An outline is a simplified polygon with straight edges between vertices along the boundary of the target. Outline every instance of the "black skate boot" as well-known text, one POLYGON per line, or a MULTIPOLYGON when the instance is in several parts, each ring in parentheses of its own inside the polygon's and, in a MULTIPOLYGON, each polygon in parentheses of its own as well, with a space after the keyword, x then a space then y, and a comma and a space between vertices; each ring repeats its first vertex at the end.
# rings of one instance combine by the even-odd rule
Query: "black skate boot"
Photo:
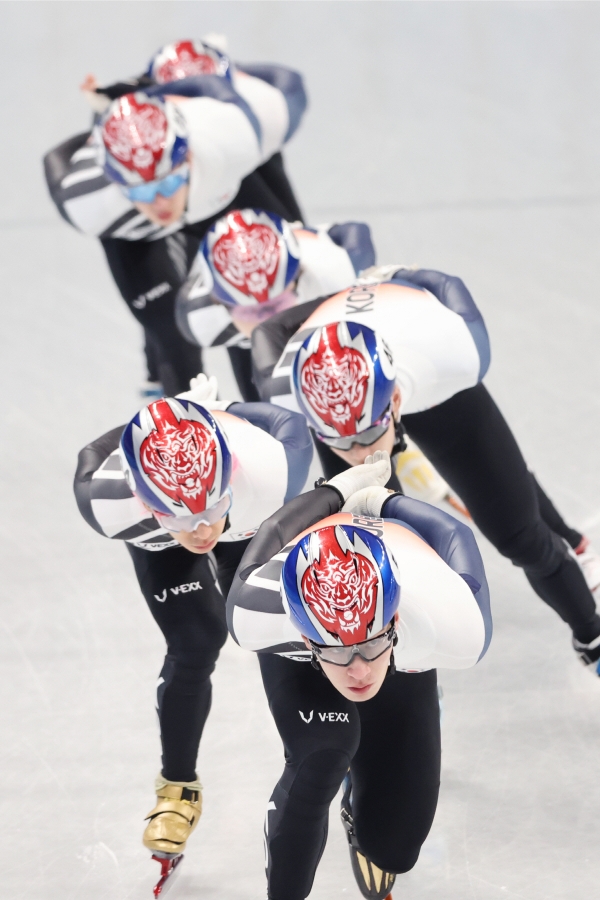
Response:
POLYGON ((384 871, 375 866, 361 851, 357 841, 354 829, 351 805, 352 784, 349 772, 344 779, 343 787, 344 791, 341 803, 341 819, 347 834, 353 872, 356 881, 362 895, 369 900, 392 900, 391 891, 395 881, 395 874, 384 871))

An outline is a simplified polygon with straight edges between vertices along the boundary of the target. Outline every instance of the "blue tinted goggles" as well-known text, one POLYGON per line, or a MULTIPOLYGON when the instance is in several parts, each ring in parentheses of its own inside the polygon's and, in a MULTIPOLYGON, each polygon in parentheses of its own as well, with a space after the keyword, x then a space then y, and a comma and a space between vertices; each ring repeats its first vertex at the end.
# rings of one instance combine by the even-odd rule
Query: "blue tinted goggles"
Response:
POLYGON ((123 192, 128 199, 133 202, 148 203, 152 203, 158 194, 167 198, 171 197, 181 187, 189 182, 189 166, 184 165, 174 172, 160 180, 130 187, 126 186, 122 187, 123 192))

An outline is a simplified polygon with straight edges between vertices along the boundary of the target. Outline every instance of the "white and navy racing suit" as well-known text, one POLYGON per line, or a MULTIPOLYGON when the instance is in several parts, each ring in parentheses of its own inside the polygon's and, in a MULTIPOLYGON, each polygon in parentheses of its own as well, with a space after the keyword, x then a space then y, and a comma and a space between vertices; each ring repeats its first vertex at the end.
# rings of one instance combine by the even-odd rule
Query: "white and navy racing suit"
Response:
POLYGON ((244 555, 228 597, 227 612, 229 632, 242 647, 259 653, 262 676, 270 707, 285 748, 285 769, 268 803, 265 827, 269 900, 305 900, 311 889, 314 875, 326 842, 329 806, 349 768, 352 781, 352 812, 356 837, 361 851, 384 872, 406 872, 414 866, 435 814, 440 778, 440 731, 435 668, 465 668, 475 665, 488 648, 492 632, 489 596, 483 564, 472 531, 447 514, 424 503, 394 493, 383 505, 379 520, 340 512, 342 502, 336 490, 325 485, 296 498, 264 522, 244 555), (379 692, 371 700, 355 703, 344 698, 309 662, 310 655, 282 605, 279 588, 281 570, 300 533, 325 519, 366 528, 386 540, 398 564, 401 587, 397 645, 394 650, 396 672, 388 674, 379 692))
MULTIPOLYGON (((490 362, 490 344, 484 321, 469 291, 460 279, 434 270, 414 270, 390 266, 380 270, 380 281, 374 278, 330 297, 285 311, 259 326, 252 334, 254 376, 261 398, 290 409, 298 409, 290 388, 291 363, 302 342, 318 326, 341 320, 359 322, 381 333, 392 353, 400 395, 403 427, 466 506, 476 524, 500 553, 522 568, 536 593, 566 621, 579 641, 588 643, 600 635, 600 619, 582 572, 562 538, 569 540, 571 532, 533 477, 505 419, 482 383, 490 362)), ((327 478, 348 466, 320 443, 317 447, 327 478)))
MULTIPOLYGON (((298 243, 300 259, 299 277, 294 289, 298 305, 342 289, 354 280, 360 272, 375 264, 375 252, 369 226, 359 222, 346 222, 312 228, 298 224, 292 224, 292 230, 298 243)), ((213 300, 210 292, 213 285, 205 283, 205 268, 199 253, 186 281, 180 290, 176 302, 176 314, 179 327, 188 340, 204 347, 223 345, 250 346, 250 341, 237 328, 226 305, 213 300)))
POLYGON ((233 501, 224 532, 212 554, 193 554, 174 541, 128 488, 119 460, 118 445, 124 427, 115 428, 80 451, 74 487, 78 506, 85 520, 100 534, 126 542, 144 598, 167 643, 167 652, 159 679, 158 706, 163 756, 162 776, 173 781, 193 781, 200 738, 210 708, 212 671, 226 638, 225 601, 237 564, 262 520, 303 489, 312 456, 312 443, 303 417, 263 404, 233 403, 227 411, 213 410, 213 415, 226 434, 233 457, 232 491, 233 501))
MULTIPOLYGON (((149 94, 177 96, 189 129, 191 157, 190 189, 187 208, 182 220, 165 228, 152 223, 127 199, 117 184, 108 180, 97 163, 89 132, 77 135, 50 151, 44 160, 46 178, 52 198, 63 218, 76 229, 101 240, 112 275, 125 301, 145 331, 150 380, 160 380, 169 396, 186 389, 189 381, 200 369, 198 348, 185 341, 174 323, 175 295, 186 278, 200 241, 212 223, 229 208, 260 207, 293 221, 301 215, 283 168, 280 150, 298 128, 307 100, 300 74, 280 66, 245 66, 245 71, 237 70, 232 83, 215 75, 196 76, 171 83, 143 88, 149 94)), ((234 370, 242 352, 235 347, 231 354, 234 370)))

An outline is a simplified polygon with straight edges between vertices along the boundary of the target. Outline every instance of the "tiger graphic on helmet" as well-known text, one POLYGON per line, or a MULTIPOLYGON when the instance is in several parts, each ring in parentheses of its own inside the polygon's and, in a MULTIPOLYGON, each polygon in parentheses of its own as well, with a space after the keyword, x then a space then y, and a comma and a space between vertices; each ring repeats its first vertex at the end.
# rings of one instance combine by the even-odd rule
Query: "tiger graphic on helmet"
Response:
POLYGON ((148 96, 143 91, 124 95, 111 103, 94 132, 98 164, 102 166, 108 178, 124 185, 137 185, 161 179, 186 161, 188 150, 188 131, 186 121, 176 104, 160 97, 148 96))
POLYGON ((303 343, 296 355, 292 369, 292 388, 300 408, 318 434, 328 437, 350 437, 368 429, 383 413, 389 404, 395 381, 391 355, 384 343, 371 329, 353 322, 342 321, 331 323, 316 329, 303 343))
POLYGON ((287 558, 282 571, 282 598, 295 626, 306 636, 319 643, 347 646, 364 641, 382 629, 391 619, 398 603, 399 589, 396 565, 381 539, 365 530, 336 523, 327 525, 323 521, 317 529, 302 538, 287 558))
POLYGON ((321 330, 317 346, 300 368, 300 383, 303 394, 323 422, 333 428, 343 437, 355 434, 363 414, 369 386, 369 378, 372 370, 367 361, 369 356, 364 351, 364 342, 361 335, 356 346, 343 335, 340 342, 339 331, 345 332, 344 326, 333 323, 321 330))
POLYGON ((203 42, 197 41, 185 40, 166 45, 157 52, 150 62, 148 69, 148 75, 153 78, 159 85, 182 79, 199 75, 215 75, 231 79, 230 63, 228 57, 215 48, 203 42))
POLYGON ((227 488, 231 474, 231 456, 223 433, 209 412, 193 402, 167 398, 152 403, 138 414, 126 428, 121 441, 121 458, 131 488, 150 508, 167 515, 191 515, 202 512, 217 503, 227 488))
POLYGON ((215 223, 204 239, 201 250, 210 271, 213 282, 212 292, 215 298, 230 305, 248 306, 265 303, 281 295, 296 276, 299 268, 300 251, 295 237, 287 222, 274 214, 255 209, 245 209, 230 212, 215 223))

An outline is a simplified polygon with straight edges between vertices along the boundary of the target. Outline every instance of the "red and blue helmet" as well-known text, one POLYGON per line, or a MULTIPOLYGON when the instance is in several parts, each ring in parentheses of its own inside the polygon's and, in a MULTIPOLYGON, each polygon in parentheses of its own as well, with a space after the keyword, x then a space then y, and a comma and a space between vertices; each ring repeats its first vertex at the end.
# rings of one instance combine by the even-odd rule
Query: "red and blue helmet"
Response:
POLYGON ((187 516, 203 512, 215 506, 227 491, 232 473, 232 456, 224 433, 208 410, 192 401, 174 398, 165 398, 152 403, 137 413, 124 429, 120 443, 121 464, 128 484, 133 493, 152 510, 168 516, 187 516))
POLYGON ((202 41, 185 40, 165 45, 152 57, 146 74, 159 84, 163 84, 198 75, 216 75, 231 80, 231 67, 229 58, 216 48, 202 41))
POLYGON ((317 524, 311 532, 300 539, 285 561, 281 575, 281 593, 284 606, 294 627, 302 634, 316 643, 331 646, 347 646, 365 641, 386 627, 398 609, 400 598, 399 574, 395 560, 382 539, 364 528, 334 523, 340 517, 336 516, 317 524))
MULTIPOLYGON (((395 384, 395 371, 391 352, 383 340, 371 328, 354 322, 340 321, 317 328, 303 343, 296 354, 292 368, 292 388, 299 407, 319 437, 332 443, 345 440, 350 444, 350 439, 370 430, 379 423, 389 407, 395 384)), ((379 437, 374 431, 372 441, 379 437)))
POLYGON ((182 113, 176 104, 161 97, 149 96, 141 91, 125 95, 113 101, 104 114, 95 130, 98 160, 108 178, 122 185, 133 186, 163 179, 174 169, 185 162, 189 149, 188 128, 182 113))
POLYGON ((298 243, 289 223, 275 214, 258 209, 243 209, 230 212, 216 221, 204 238, 198 254, 205 260, 205 276, 211 286, 211 293, 215 298, 228 305, 250 306, 265 303, 281 295, 297 276, 300 264, 300 251, 298 243))

